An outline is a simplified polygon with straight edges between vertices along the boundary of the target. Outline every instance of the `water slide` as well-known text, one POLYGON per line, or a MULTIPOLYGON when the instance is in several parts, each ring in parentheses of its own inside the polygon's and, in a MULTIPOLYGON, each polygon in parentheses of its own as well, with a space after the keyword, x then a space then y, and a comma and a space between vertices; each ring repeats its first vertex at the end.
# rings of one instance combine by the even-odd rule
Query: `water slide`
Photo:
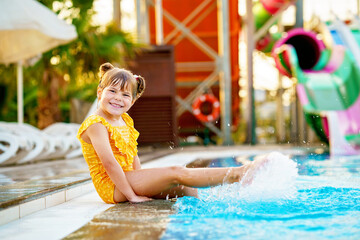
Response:
MULTIPOLYGON (((253 10, 255 18, 255 28, 257 32, 260 29, 275 15, 281 10, 285 10, 284 5, 288 7, 290 2, 296 2, 293 0, 261 0, 253 5, 253 10)), ((281 37, 281 33, 273 33, 267 32, 264 36, 256 42, 256 49, 265 53, 270 53, 276 41, 278 41, 281 37)))
MULTIPOLYGON (((353 18, 352 24, 348 26, 344 23, 338 19, 328 26, 334 41, 336 44, 340 44, 344 46, 349 49, 350 55, 359 69, 360 67, 360 22, 357 16, 353 18)), ((346 140, 360 146, 360 96, 358 96, 355 103, 350 107, 346 110, 337 112, 337 117, 341 123, 340 127, 345 136, 346 140)))
MULTIPOLYGON (((278 35, 272 35, 268 33, 255 45, 257 49, 266 53, 272 50, 277 67, 282 74, 298 78, 297 92, 304 109, 307 122, 311 125, 321 140, 329 140, 331 155, 351 155, 359 153, 358 146, 360 146, 360 117, 357 113, 360 109, 360 39, 360 31, 350 29, 340 21, 336 20, 330 25, 324 25, 323 38, 332 38, 323 41, 313 32, 309 32, 302 29, 295 29, 287 33, 280 39, 278 35)), ((280 10, 283 5, 290 2, 289 0, 262 0, 254 5, 253 9, 255 17, 255 27, 258 31, 270 18, 280 10)), ((360 20, 357 25, 360 26, 360 20)))
POLYGON ((280 72, 285 75, 298 78, 297 93, 306 114, 311 114, 318 117, 317 124, 312 123, 319 129, 319 121, 322 122, 320 130, 324 132, 329 137, 330 151, 332 155, 348 155, 359 154, 360 138, 360 90, 360 33, 359 28, 353 29, 338 20, 326 25, 322 29, 326 32, 321 32, 324 41, 320 40, 316 33, 307 31, 303 29, 294 29, 290 31, 280 40, 275 45, 272 53, 275 59, 276 65, 280 72), (331 41, 326 41, 325 36, 331 36, 331 41), (325 42, 332 42, 331 46, 323 44, 325 42))

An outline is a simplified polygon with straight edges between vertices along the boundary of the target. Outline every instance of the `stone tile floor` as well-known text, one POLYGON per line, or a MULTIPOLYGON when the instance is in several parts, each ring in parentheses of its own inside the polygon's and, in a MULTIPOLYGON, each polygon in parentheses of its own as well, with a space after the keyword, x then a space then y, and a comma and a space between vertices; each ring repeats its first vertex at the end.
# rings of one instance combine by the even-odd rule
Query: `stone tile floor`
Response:
POLYGON ((41 162, 35 164, 31 164, 0 168, 0 210, 19 204, 21 204, 38 198, 45 195, 52 194, 58 191, 75 186, 79 184, 90 180, 89 172, 86 163, 83 158, 75 158, 77 159, 57 160, 53 161, 41 162))

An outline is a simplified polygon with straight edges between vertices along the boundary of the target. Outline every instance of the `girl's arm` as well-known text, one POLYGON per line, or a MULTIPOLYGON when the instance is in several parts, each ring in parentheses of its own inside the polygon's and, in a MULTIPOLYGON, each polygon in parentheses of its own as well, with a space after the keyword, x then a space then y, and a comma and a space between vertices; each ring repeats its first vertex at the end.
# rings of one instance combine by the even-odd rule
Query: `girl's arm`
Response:
POLYGON ((140 160, 137 154, 134 158, 133 164, 133 168, 134 170, 138 170, 141 169, 141 165, 140 160))
POLYGON ((95 123, 89 127, 86 131, 87 136, 89 137, 91 142, 105 169, 110 178, 115 184, 116 186, 124 195, 130 202, 141 202, 150 200, 152 199, 142 196, 137 196, 133 190, 126 177, 121 167, 116 160, 113 154, 110 143, 109 138, 108 132, 105 126, 100 123, 95 123))

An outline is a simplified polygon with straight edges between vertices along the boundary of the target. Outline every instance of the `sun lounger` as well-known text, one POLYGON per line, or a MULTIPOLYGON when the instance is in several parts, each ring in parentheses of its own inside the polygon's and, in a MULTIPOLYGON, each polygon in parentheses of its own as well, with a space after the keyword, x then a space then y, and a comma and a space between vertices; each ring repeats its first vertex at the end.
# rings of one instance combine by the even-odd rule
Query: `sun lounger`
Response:
POLYGON ((16 136, 12 134, 5 132, 0 129, 0 164, 6 163, 9 159, 15 156, 19 148, 19 141, 18 141, 16 136))
MULTIPOLYGON (((76 137, 77 132, 80 126, 80 124, 70 123, 54 123, 43 130, 43 132, 58 139, 62 142, 63 146, 61 150, 56 153, 49 156, 50 158, 53 157, 65 157, 70 153, 74 152, 76 150, 81 149, 81 146, 79 142, 76 137)), ((78 156, 82 156, 80 155, 74 155, 74 157, 78 156)))
POLYGON ((20 135, 15 132, 3 127, 3 124, 1 124, 0 129, 1 152, 0 163, 2 165, 7 165, 17 163, 21 160, 31 160, 31 158, 37 154, 38 150, 35 146, 35 143, 33 139, 27 135, 20 135))
POLYGON ((9 122, 0 122, 0 127, 4 130, 2 131, 14 135, 19 143, 20 149, 24 151, 18 151, 15 156, 12 157, 6 161, 6 164, 19 164, 37 160, 45 158, 52 153, 57 151, 57 150, 61 149, 62 145, 59 140, 55 139, 38 129, 28 124, 21 124, 9 122))
MULTIPOLYGON (((82 156, 81 146, 80 143, 76 137, 80 124, 70 123, 55 123, 42 130, 39 129, 29 124, 19 124, 15 122, 0 122, 0 165, 20 164, 24 163, 37 161, 64 158, 68 158, 66 159, 82 156)), ((97 100, 95 100, 86 117, 92 114, 97 109, 97 100)))

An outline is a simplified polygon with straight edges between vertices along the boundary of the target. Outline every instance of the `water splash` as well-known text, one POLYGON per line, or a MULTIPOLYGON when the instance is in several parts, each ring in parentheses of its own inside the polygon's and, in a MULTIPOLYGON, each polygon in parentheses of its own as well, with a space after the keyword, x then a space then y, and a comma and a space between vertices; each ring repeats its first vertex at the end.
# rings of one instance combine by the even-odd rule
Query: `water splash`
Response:
MULTIPOLYGON (((298 177, 298 173, 297 164, 286 156, 277 152, 273 152, 264 157, 268 160, 252 174, 253 179, 251 184, 246 186, 242 182, 231 184, 227 184, 217 187, 208 189, 207 197, 202 200, 208 201, 221 200, 226 201, 230 199, 244 200, 249 201, 288 199, 295 197, 297 191, 295 185, 296 178, 298 177)), ((245 175, 246 176, 242 179, 250 177, 245 175)))
POLYGON ((261 199, 276 199, 283 198, 287 199, 295 196, 296 190, 295 183, 298 176, 298 171, 297 164, 287 156, 284 155, 278 152, 273 152, 264 157, 269 160, 255 172, 254 178, 251 184, 239 190, 243 198, 256 200, 261 199))

